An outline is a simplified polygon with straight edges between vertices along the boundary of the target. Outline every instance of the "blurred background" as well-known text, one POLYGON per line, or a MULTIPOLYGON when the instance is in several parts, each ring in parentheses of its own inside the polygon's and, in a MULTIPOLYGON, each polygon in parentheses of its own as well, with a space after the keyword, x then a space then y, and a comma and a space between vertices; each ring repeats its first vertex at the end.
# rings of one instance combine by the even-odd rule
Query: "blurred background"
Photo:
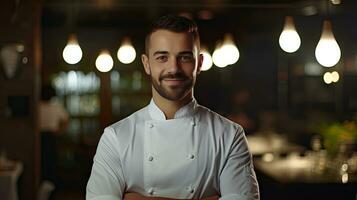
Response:
POLYGON ((357 155, 356 151, 357 131, 357 2, 353 0, 144 0, 3 0, 0 4, 0 199, 46 199, 50 194, 52 199, 84 199, 86 183, 88 179, 96 146, 105 127, 126 117, 149 103, 151 96, 151 87, 140 60, 140 56, 144 51, 144 38, 151 21, 164 14, 176 14, 194 19, 198 23, 205 62, 204 69, 198 78, 195 90, 195 97, 199 103, 242 125, 245 129, 258 177, 262 199, 357 199, 357 155), (56 158, 54 169, 55 183, 45 182, 41 174, 43 167, 44 134, 49 128, 43 127, 43 120, 51 120, 43 109, 43 86, 51 86, 54 90, 50 100, 63 114, 57 118, 58 126, 48 148, 52 149, 56 158))

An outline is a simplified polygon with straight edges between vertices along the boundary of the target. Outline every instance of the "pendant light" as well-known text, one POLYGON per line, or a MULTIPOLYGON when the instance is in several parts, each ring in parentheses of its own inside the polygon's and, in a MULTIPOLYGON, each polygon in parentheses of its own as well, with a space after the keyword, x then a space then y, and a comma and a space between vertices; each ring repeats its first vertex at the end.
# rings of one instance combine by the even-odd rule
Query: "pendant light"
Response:
POLYGON ((68 42, 63 51, 62 55, 64 60, 69 64, 75 64, 79 62, 81 60, 82 56, 82 51, 78 43, 78 41, 75 35, 73 34, 71 34, 69 38, 68 42))
POLYGON ((216 47, 212 55, 212 58, 213 62, 217 67, 222 68, 226 67, 227 65, 227 64, 223 57, 224 57, 223 53, 224 53, 222 50, 222 45, 220 41, 218 41, 216 45, 216 47))
POLYGON ((341 55, 341 51, 339 46, 334 37, 332 30, 331 22, 327 20, 326 19, 323 23, 323 28, 320 40, 317 45, 315 51, 315 56, 317 60, 322 66, 327 67, 332 67, 337 64, 340 59, 341 55))
POLYGON ((323 79, 326 84, 336 83, 338 82, 340 77, 338 72, 336 71, 332 71, 334 72, 327 72, 323 75, 323 79))
POLYGON ((213 63, 212 58, 206 47, 202 47, 201 49, 201 53, 203 56, 203 61, 201 69, 202 71, 206 71, 210 69, 212 67, 213 63))
POLYGON ((234 42, 233 36, 230 34, 226 34, 224 38, 223 45, 221 48, 223 58, 227 65, 231 65, 236 63, 238 60, 240 56, 239 50, 238 49, 234 42))
POLYGON ((95 62, 96 68, 101 72, 109 72, 113 67, 113 60, 108 50, 102 50, 98 57, 97 58, 95 62))
POLYGON ((294 19, 290 16, 286 16, 285 18, 285 22, 283 30, 279 38, 279 44, 283 51, 290 53, 296 52, 299 48, 301 44, 301 40, 298 33, 297 33, 293 20, 294 19))
POLYGON ((133 62, 135 60, 136 56, 136 52, 134 47, 133 47, 129 38, 125 38, 122 43, 121 47, 118 49, 117 53, 117 57, 120 62, 124 64, 129 64, 133 62))

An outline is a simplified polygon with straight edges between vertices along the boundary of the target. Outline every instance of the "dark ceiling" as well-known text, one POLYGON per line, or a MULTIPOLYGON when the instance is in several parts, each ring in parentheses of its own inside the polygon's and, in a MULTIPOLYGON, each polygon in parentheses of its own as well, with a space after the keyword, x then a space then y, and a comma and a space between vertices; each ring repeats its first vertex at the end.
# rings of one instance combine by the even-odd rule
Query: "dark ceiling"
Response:
MULTIPOLYGON (((292 15, 304 45, 301 57, 312 59, 314 46, 320 37, 322 20, 331 18, 334 28, 334 32, 341 45, 346 44, 351 44, 357 32, 354 24, 357 19, 357 0, 341 0, 341 4, 337 5, 332 4, 330 0, 194 0, 86 0, 44 0, 42 16, 42 37, 44 56, 44 64, 57 71, 66 65, 60 56, 67 41, 69 34, 76 33, 85 55, 81 64, 90 70, 100 49, 105 48, 113 52, 117 50, 122 38, 129 36, 139 52, 143 50, 143 41, 145 30, 151 21, 161 15, 170 13, 190 15, 198 23, 201 37, 201 42, 207 45, 210 50, 214 49, 216 41, 221 40, 224 33, 232 33, 239 44, 243 55, 252 47, 252 60, 256 60, 254 56, 258 53, 256 49, 266 49, 260 53, 274 59, 279 51, 276 41, 282 29, 285 15, 292 15), (58 66, 56 70, 54 66, 58 66)), ((263 65, 275 66, 275 63, 271 64, 267 61, 263 65)), ((248 56, 242 55, 242 59, 248 60, 248 56)), ((345 51, 345 55, 349 52, 354 53, 354 51, 345 51)))
POLYGON ((170 13, 186 13, 196 19, 211 20, 232 20, 243 16, 258 17, 257 13, 261 16, 273 14, 292 15, 324 15, 353 14, 356 8, 356 4, 354 0, 341 0, 341 5, 335 5, 330 2, 333 0, 193 0, 98 0, 44 0, 43 11, 43 26, 58 26, 105 27, 113 27, 128 22, 138 25, 145 23, 163 14, 170 13), (254 16, 249 15, 254 11, 254 16))

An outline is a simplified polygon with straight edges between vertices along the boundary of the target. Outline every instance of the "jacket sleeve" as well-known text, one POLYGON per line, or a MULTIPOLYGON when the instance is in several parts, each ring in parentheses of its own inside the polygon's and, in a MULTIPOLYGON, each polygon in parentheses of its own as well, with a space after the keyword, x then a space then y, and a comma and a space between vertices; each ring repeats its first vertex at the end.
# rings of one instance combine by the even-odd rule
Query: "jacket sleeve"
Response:
POLYGON ((123 197, 125 189, 125 182, 124 175, 122 170, 122 166, 119 155, 118 146, 118 141, 113 129, 109 127, 105 129, 103 134, 99 142, 96 153, 93 160, 93 164, 91 174, 89 180, 87 184, 86 193, 86 200, 121 200, 123 197))
POLYGON ((226 162, 220 174, 219 179, 219 184, 221 195, 220 200, 260 200, 259 192, 259 188, 254 169, 251 155, 248 148, 246 139, 243 128, 239 126, 230 147, 226 162))

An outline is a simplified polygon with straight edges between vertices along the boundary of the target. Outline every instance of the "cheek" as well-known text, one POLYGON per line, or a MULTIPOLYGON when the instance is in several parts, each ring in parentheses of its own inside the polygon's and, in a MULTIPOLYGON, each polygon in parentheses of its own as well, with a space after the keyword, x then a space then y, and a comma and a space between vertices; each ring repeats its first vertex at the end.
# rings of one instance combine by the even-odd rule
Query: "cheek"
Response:
POLYGON ((154 66, 151 64, 149 68, 149 75, 154 78, 158 77, 159 72, 156 66, 154 66))
POLYGON ((150 68, 151 74, 160 74, 163 70, 164 68, 165 70, 165 65, 160 63, 150 63, 150 68))
POLYGON ((197 67, 196 69, 195 65, 188 65, 182 68, 185 74, 191 77, 197 76, 196 75, 197 71, 197 67))

